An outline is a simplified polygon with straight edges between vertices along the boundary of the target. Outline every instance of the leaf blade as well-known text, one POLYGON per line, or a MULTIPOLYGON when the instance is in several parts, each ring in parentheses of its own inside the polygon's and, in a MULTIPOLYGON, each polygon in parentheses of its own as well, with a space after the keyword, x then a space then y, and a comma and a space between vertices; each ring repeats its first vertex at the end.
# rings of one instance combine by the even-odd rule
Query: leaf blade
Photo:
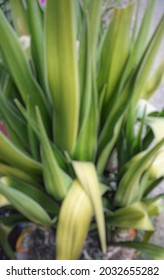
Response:
POLYGON ((74 161, 73 164, 74 169, 77 176, 77 177, 92 203, 92 207, 93 207, 97 222, 99 235, 100 240, 102 249, 104 253, 106 250, 106 243, 105 224, 103 210, 101 197, 98 180, 97 177, 95 168, 93 164, 94 163, 84 162, 80 162, 74 161))
POLYGON ((79 107, 79 84, 78 77, 77 58, 75 36, 75 20, 74 9, 72 0, 64 1, 65 0, 57 1, 50 0, 47 4, 46 25, 46 52, 47 74, 48 81, 50 89, 54 102, 55 109, 54 124, 55 141, 60 148, 70 153, 72 153, 75 147, 78 129, 79 107), (58 26, 60 26, 60 34, 58 31, 58 26))

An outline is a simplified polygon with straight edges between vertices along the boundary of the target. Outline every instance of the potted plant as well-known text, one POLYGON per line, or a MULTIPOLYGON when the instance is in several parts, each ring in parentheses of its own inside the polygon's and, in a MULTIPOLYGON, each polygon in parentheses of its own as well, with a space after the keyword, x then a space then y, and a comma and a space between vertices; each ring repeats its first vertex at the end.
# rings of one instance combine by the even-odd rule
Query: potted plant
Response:
POLYGON ((0 67, 3 80, 0 96, 0 113, 8 132, 9 138, 0 133, 0 194, 7 199, 11 207, 17 210, 17 214, 0 219, 0 224, 12 226, 19 221, 30 221, 46 228, 50 227, 56 230, 56 259, 79 259, 88 232, 93 228, 97 229, 103 254, 107 251, 107 246, 112 245, 131 247, 147 252, 154 258, 164 259, 164 249, 147 242, 154 229, 151 217, 160 213, 160 197, 149 198, 149 194, 163 178, 164 172, 162 164, 164 160, 163 148, 164 142, 163 130, 159 129, 164 122, 163 113, 152 112, 147 103, 138 103, 141 98, 148 99, 159 85, 163 75, 164 63, 162 62, 151 77, 151 69, 164 33, 164 16, 160 20, 153 34, 149 38, 149 27, 155 1, 150 0, 138 31, 137 27, 138 17, 134 15, 134 7, 139 9, 139 2, 130 1, 126 6, 113 8, 109 24, 104 31, 101 18, 102 1, 49 0, 43 7, 38 0, 14 1, 10 0, 14 27, 10 24, 4 14, 0 10, 0 48, 1 52, 0 67), (142 232, 142 237, 140 241, 115 242, 114 235, 122 228, 135 230, 137 234, 142 232), (112 154, 116 157, 115 171, 112 164, 112 154), (109 181, 105 175, 107 169, 109 181))

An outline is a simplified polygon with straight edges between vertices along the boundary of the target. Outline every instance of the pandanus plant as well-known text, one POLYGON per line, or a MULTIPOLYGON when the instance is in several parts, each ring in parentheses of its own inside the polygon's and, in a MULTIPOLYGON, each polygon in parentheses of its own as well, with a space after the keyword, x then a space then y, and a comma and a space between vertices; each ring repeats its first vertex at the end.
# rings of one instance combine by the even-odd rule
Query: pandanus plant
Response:
MULTIPOLYGON (((152 112, 147 103, 138 103, 141 98, 148 99, 159 85, 163 75, 164 63, 163 60, 152 75, 151 69, 164 34, 164 16, 161 17, 154 32, 150 34, 150 25, 155 1, 150 0, 140 25, 138 18, 140 6, 139 1, 130 1, 126 6, 112 7, 107 28, 102 27, 102 0, 75 1, 71 0, 47 0, 44 6, 37 0, 10 0, 13 21, 11 25, 0 9, 0 79, 0 115, 7 129, 8 137, 0 133, 0 192, 3 205, 7 203, 9 208, 15 208, 18 212, 6 217, 0 217, 2 233, 19 221, 28 220, 42 226, 56 228, 56 259, 76 259, 80 256, 87 233, 92 228, 97 228, 103 253, 107 251, 106 238, 110 243, 110 236, 120 228, 131 228, 145 233, 141 241, 118 243, 118 245, 133 247, 147 252, 155 258, 164 258, 164 249, 157 246, 146 243, 154 229, 151 217, 160 213, 161 207, 159 202, 162 195, 151 198, 148 195, 164 177, 164 155, 163 151, 164 137, 164 112, 152 112), (113 181, 108 182, 104 174, 113 153, 117 158, 117 171, 115 175, 110 167, 108 171, 113 181)), ((9 251, 6 239, 3 235, 4 250, 9 251)))

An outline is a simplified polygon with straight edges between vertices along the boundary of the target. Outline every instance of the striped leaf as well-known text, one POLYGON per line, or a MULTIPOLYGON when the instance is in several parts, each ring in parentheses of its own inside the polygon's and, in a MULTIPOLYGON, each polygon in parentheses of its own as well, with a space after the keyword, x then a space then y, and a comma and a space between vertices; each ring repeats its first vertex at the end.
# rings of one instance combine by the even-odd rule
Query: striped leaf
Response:
POLYGON ((20 116, 17 111, 11 103, 0 95, 0 113, 2 117, 0 117, 4 120, 6 127, 7 125, 7 130, 9 134, 10 138, 14 144, 26 151, 29 151, 29 145, 27 136, 27 132, 26 123, 20 116), (20 132, 21 130, 21 134, 20 132))
POLYGON ((55 141, 60 148, 70 153, 74 151, 77 136, 79 113, 79 92, 78 69, 77 63, 76 40, 75 20, 73 0, 64 1, 50 0, 47 2, 46 17, 46 53, 47 73, 48 83, 54 102, 55 115, 54 116, 54 131, 55 141), (59 25, 60 27, 60 33, 59 30, 59 25))
POLYGON ((115 226, 123 228, 131 228, 139 230, 153 231, 155 229, 154 228, 150 219, 148 215, 147 209, 144 204, 145 203, 139 202, 132 204, 121 208, 114 211, 113 213, 109 214, 107 220, 109 224, 115 226))
POLYGON ((95 216, 96 216, 97 223, 102 250, 104 253, 106 250, 106 243, 105 224, 101 196, 98 179, 97 176, 95 167, 93 163, 87 162, 80 162, 74 161, 73 164, 74 169, 77 177, 81 185, 84 189, 90 200, 91 201, 95 216))
POLYGON ((57 248, 56 259, 61 260, 71 260, 78 259, 80 256, 84 242, 88 232, 93 212, 92 204, 88 196, 81 185, 78 181, 74 181, 74 182, 69 191, 61 207, 57 229, 57 235, 56 240, 57 248))
MULTIPOLYGON (((11 5, 11 9, 13 17, 14 27, 16 31, 19 36, 28 36, 29 34, 29 30, 27 21, 27 17, 26 12, 24 7, 23 2, 22 0, 18 0, 15 2, 14 0, 10 0, 11 5)), ((35 2, 34 0, 33 2, 35 2)))
POLYGON ((30 172, 30 175, 33 176, 41 176, 42 166, 39 162, 37 162, 27 155, 20 150, 8 139, 0 132, 0 159, 4 162, 9 164, 14 166, 12 167, 21 168, 19 169, 25 172, 30 172))
POLYGON ((2 177, 0 180, 5 185, 10 187, 23 193, 35 201, 39 204, 48 212, 54 214, 52 215, 57 215, 59 208, 57 204, 52 198, 48 196, 40 186, 39 187, 33 184, 26 183, 20 180, 14 179, 10 177, 2 177))
POLYGON ((39 1, 32 1, 28 0, 26 1, 27 5, 27 13, 28 21, 31 37, 31 48, 32 56, 37 74, 37 79, 38 77, 39 82, 43 89, 46 89, 45 84, 45 74, 44 55, 44 42, 43 23, 43 17, 42 12, 40 8, 39 1))
MULTIPOLYGON (((154 10, 155 0, 150 0, 148 3, 148 5, 144 14, 142 22, 137 35, 135 39, 134 45, 132 47, 131 53, 125 70, 123 74, 123 81, 124 83, 131 73, 131 72, 138 64, 141 60, 146 48, 148 44, 152 16, 154 10)), ((138 15, 135 20, 138 23, 136 23, 138 26, 139 18, 140 14, 138 12, 138 15)), ((141 9, 141 5, 139 5, 139 10, 141 9)))
MULTIPOLYGON (((18 39, 14 31, 3 14, 3 13, 0 9, 0 46, 2 50, 12 77, 26 106, 28 96, 30 96, 30 103, 32 115, 35 120, 36 116, 35 111, 35 106, 38 105, 40 109, 43 118, 47 124, 49 119, 48 116, 48 109, 49 107, 47 103, 43 93, 37 83, 34 77, 30 68, 24 52, 18 39)), ((48 125, 47 128, 48 130, 48 125)))
POLYGON ((141 95, 144 99, 150 99, 159 86, 161 82, 163 77, 164 77, 164 59, 163 62, 162 60, 158 66, 155 71, 146 83, 144 87, 143 92, 141 95))
POLYGON ((160 149, 164 143, 164 139, 162 139, 156 146, 149 151, 137 155, 137 157, 132 158, 130 162, 128 165, 129 167, 122 178, 119 184, 117 192, 114 199, 114 204, 118 206, 124 206, 134 201, 135 196, 140 185, 140 181, 141 177, 145 170, 149 167, 157 153, 160 149))
POLYGON ((0 195, 0 208, 6 205, 10 204, 8 200, 7 201, 6 197, 1 194, 0 195))
POLYGON ((36 108, 38 123, 40 131, 41 142, 41 146, 42 150, 41 152, 42 162, 44 167, 43 170, 43 174, 45 185, 47 192, 57 199, 58 200, 62 200, 65 196, 69 187, 70 187, 72 181, 71 179, 59 166, 52 148, 51 146, 45 130, 41 116, 38 108, 36 108))
MULTIPOLYGON (((164 117, 147 117, 146 120, 147 125, 151 127, 152 130, 154 135, 155 141, 157 144, 160 140, 164 139, 164 117)), ((164 176, 164 143, 160 150, 158 155, 157 156, 150 169, 150 176, 153 178, 159 178, 164 176)))
POLYGON ((19 179, 26 182, 31 183, 35 183, 36 181, 36 179, 34 178, 32 178, 32 176, 26 172, 23 171, 7 164, 1 163, 0 164, 0 176, 8 176, 14 178, 19 179))
POLYGON ((150 72, 152 68, 157 52, 162 41, 162 39, 164 35, 164 16, 163 16, 160 21, 150 41, 148 46, 141 63, 139 69, 137 70, 137 74, 135 80, 133 96, 133 103, 134 103, 140 98, 147 80, 149 78, 150 72))
POLYGON ((102 151, 100 155, 97 160, 96 167, 97 171, 99 175, 102 175, 106 165, 109 159, 109 155, 110 155, 113 149, 117 139, 120 132, 120 130, 122 123, 122 116, 118 121, 114 128, 113 136, 112 137, 105 147, 102 151))
POLYGON ((93 71, 95 71, 97 56, 98 41, 99 37, 100 26, 101 14, 102 0, 98 0, 96 1, 90 1, 88 7, 88 15, 89 25, 90 43, 90 48, 91 62, 93 66, 93 71))
POLYGON ((164 194, 159 194, 161 195, 158 195, 152 198, 147 198, 143 200, 143 202, 146 208, 147 208, 147 213, 148 211, 149 216, 157 216, 161 214, 159 213, 162 213, 164 209, 163 203, 162 199, 164 198, 164 194))
POLYGON ((14 207, 17 210, 31 221, 32 221, 35 223, 47 226, 49 226, 53 224, 53 222, 50 218, 49 216, 43 208, 36 202, 33 199, 21 192, 8 186, 8 187, 3 184, 0 181, 0 193, 4 195, 10 202, 14 207))
POLYGON ((102 49, 101 62, 99 74, 99 87, 101 91, 103 85, 107 83, 107 89, 106 94, 104 99, 103 110, 103 116, 107 117, 109 110, 110 102, 117 84, 118 84, 120 78, 129 54, 130 48, 130 28, 133 10, 133 6, 132 1, 129 5, 121 9, 115 9, 109 26, 106 35, 102 49))

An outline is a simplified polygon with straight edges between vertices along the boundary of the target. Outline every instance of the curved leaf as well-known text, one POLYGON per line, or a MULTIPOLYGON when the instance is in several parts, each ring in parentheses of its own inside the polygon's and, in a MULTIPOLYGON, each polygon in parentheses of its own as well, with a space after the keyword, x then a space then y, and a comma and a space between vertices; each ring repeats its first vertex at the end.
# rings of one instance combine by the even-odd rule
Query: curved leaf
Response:
POLYGON ((59 216, 59 220, 57 228, 57 237, 56 241, 57 247, 57 251, 56 258, 59 260, 63 260, 78 259, 81 253, 82 247, 87 234, 89 229, 89 227, 93 213, 92 205, 87 195, 81 186, 78 181, 75 181, 71 187, 62 205, 59 216))
POLYGON ((104 253, 106 250, 106 241, 105 224, 101 196, 98 179, 97 176, 95 167, 93 163, 87 162, 80 162, 74 161, 73 164, 74 169, 78 179, 84 189, 90 200, 92 204, 93 210, 94 208, 94 213, 96 217, 99 234, 102 250, 104 253))

